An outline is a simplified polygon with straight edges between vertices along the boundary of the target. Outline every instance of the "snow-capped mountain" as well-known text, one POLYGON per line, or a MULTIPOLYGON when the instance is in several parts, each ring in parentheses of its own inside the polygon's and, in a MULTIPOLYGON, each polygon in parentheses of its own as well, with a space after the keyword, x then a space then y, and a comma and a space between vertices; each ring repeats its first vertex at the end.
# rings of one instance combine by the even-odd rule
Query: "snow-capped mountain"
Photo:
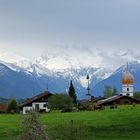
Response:
POLYGON ((94 85, 98 83, 100 81, 104 79, 112 73, 112 71, 108 71, 107 69, 103 68, 100 69, 92 67, 83 67, 79 65, 77 66, 79 67, 74 67, 74 65, 71 65, 72 61, 72 60, 64 58, 59 57, 59 58, 64 59, 65 63, 67 63, 66 67, 64 67, 64 62, 63 64, 57 61, 58 65, 62 65, 56 69, 53 67, 54 69, 50 68, 50 63, 55 65, 55 60, 58 59, 58 55, 56 58, 54 56, 50 58, 46 56, 40 57, 33 61, 32 62, 25 58, 14 55, 11 56, 9 54, 3 55, 1 55, 0 60, 1 58, 0 64, 1 68, 0 73, 0 80, 2 84, 0 86, 0 96, 5 97, 9 97, 14 96, 18 98, 28 97, 32 95, 47 89, 47 88, 52 92, 59 92, 57 93, 63 92, 67 92, 69 87, 70 80, 73 80, 78 97, 84 97, 86 93, 87 82, 86 75, 89 74, 91 78, 90 82, 94 85), (4 58, 10 56, 9 59, 4 58), (5 62, 4 59, 6 60, 5 62))
MULTIPOLYGON (((8 97, 6 98, 12 97, 21 98, 30 97, 41 92, 45 90, 49 90, 50 92, 57 93, 67 92, 69 87, 70 80, 74 80, 73 81, 78 97, 81 98, 85 97, 86 93, 87 83, 86 75, 89 74, 90 78, 90 83, 91 91, 92 95, 97 96, 101 95, 103 94, 104 86, 107 85, 111 85, 118 88, 120 92, 121 90, 121 83, 120 78, 125 66, 123 66, 118 69, 114 72, 114 69, 109 68, 104 66, 102 67, 97 68, 95 67, 79 65, 78 60, 75 60, 76 65, 71 63, 74 61, 69 57, 57 55, 58 56, 48 56, 44 55, 40 57, 35 60, 31 61, 25 58, 15 55, 8 54, 8 55, 3 54, 5 55, 0 55, 0 97, 8 97)), ((136 90, 139 90, 138 81, 140 76, 138 75, 140 70, 140 65, 138 62, 134 62, 129 64, 130 66, 130 70, 134 75, 134 77, 138 77, 136 79, 136 90)), ((125 56, 129 54, 123 54, 122 57, 127 57, 125 56)))

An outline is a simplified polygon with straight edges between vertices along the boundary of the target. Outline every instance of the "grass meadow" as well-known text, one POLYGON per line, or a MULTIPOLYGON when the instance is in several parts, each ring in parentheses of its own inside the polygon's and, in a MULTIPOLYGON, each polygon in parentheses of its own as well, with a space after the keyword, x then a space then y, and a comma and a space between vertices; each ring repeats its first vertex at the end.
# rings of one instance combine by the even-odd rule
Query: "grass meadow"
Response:
MULTIPOLYGON (((119 105, 117 109, 112 109, 106 108, 105 110, 89 111, 85 111, 69 113, 60 113, 59 111, 55 111, 47 114, 42 114, 41 117, 40 121, 41 121, 43 125, 46 125, 46 130, 48 134, 49 138, 49 140, 140 140, 140 105, 136 105, 135 107, 131 106, 120 106, 119 105)), ((23 115, 17 114, 14 115, 10 114, 0 114, 0 140, 17 140, 22 131, 21 123, 23 115)))

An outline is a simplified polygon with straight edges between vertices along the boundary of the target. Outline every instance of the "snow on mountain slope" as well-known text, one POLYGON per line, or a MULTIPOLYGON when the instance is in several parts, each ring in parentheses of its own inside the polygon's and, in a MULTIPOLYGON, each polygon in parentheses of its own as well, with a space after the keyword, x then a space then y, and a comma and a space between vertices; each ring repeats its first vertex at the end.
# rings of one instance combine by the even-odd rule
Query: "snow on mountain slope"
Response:
MULTIPOLYGON (((60 76, 66 78, 70 78, 71 80, 78 81, 81 85, 81 86, 85 88, 87 86, 87 82, 86 75, 89 74, 91 79, 90 82, 95 85, 98 82, 106 78, 112 74, 113 70, 111 69, 105 68, 103 67, 97 68, 93 66, 87 66, 81 63, 79 59, 75 59, 75 57, 73 58, 68 55, 70 54, 63 54, 61 55, 57 54, 51 55, 43 54, 41 57, 37 58, 36 63, 48 69, 53 72, 54 75, 59 77, 60 76), (93 81, 94 78, 94 83, 93 81)), ((92 65, 88 63, 88 58, 86 55, 87 59, 86 59, 84 55, 82 59, 87 61, 87 65, 92 65)))

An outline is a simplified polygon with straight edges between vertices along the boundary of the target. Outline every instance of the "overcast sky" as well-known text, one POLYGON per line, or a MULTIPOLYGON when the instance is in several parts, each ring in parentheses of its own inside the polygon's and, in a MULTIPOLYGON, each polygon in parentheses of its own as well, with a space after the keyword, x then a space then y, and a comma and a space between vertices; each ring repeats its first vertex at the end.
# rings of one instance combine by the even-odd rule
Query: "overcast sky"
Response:
POLYGON ((77 54, 80 53, 91 50, 91 52, 97 51, 106 58, 108 53, 120 53, 121 50, 126 50, 133 51, 140 50, 140 0, 0 0, 0 50, 14 52, 20 55, 30 58, 36 57, 40 55, 44 52, 52 53, 60 50, 64 52, 67 51, 67 46, 71 52, 77 51, 77 54))

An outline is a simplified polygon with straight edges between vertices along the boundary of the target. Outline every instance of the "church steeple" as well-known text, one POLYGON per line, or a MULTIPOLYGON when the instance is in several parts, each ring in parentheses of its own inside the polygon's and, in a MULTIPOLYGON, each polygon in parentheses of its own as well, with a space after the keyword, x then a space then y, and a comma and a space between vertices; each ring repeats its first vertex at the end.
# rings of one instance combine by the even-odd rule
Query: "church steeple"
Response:
POLYGON ((122 76, 122 95, 133 96, 133 87, 134 79, 133 75, 129 72, 128 65, 128 61, 126 66, 125 70, 126 69, 122 76))
POLYGON ((128 71, 128 63, 127 61, 126 71, 128 71))

